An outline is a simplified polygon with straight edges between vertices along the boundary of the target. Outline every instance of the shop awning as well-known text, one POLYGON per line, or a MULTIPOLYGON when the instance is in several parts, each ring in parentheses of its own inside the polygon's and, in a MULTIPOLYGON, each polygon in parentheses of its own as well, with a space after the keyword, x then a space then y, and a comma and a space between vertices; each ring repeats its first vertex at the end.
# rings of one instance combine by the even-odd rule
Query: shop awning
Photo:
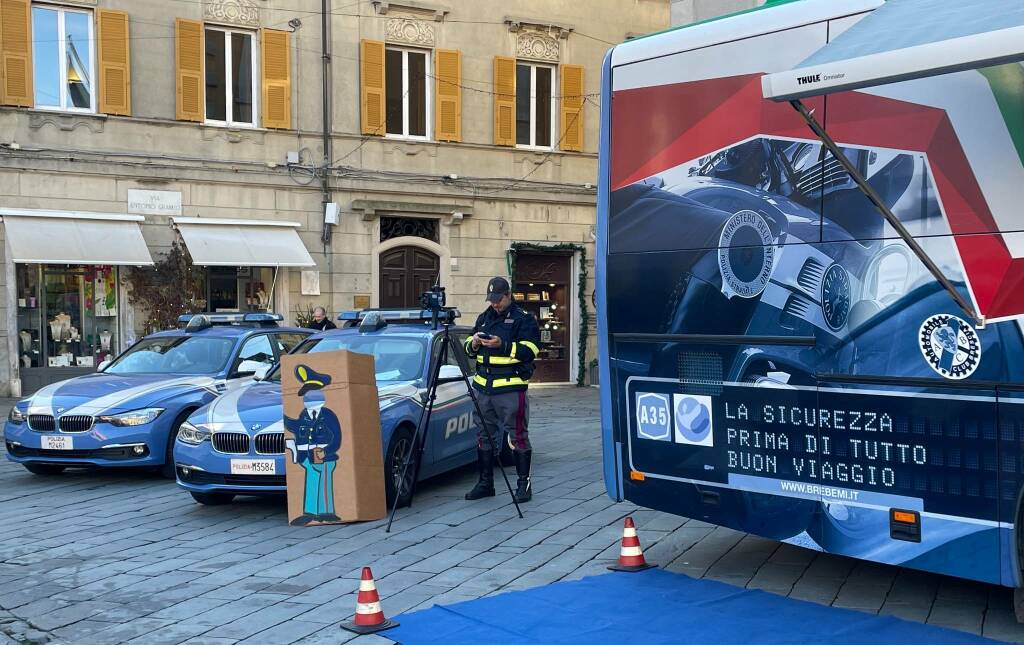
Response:
POLYGON ((762 80, 764 98, 785 101, 1024 60, 1024 0, 888 0, 885 4, 858 22, 793 69, 766 75, 762 80))
POLYGON ((152 265, 153 261, 141 232, 139 224, 145 220, 140 216, 101 213, 1 208, 0 213, 13 261, 17 263, 111 265, 152 265))
POLYGON ((202 266, 256 266, 301 267, 315 266, 315 262, 306 249, 297 232, 301 224, 290 222, 174 217, 171 222, 181 235, 195 264, 202 266))

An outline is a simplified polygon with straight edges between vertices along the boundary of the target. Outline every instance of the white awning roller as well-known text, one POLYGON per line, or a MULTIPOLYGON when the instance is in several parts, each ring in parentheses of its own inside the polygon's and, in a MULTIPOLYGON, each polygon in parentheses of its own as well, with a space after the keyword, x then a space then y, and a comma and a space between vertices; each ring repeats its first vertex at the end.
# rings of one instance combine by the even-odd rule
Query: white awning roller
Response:
POLYGON ((139 225, 145 217, 117 214, 27 209, 0 208, 0 213, 13 262, 37 264, 124 265, 131 266, 154 265, 139 225))
POLYGON ((194 264, 201 266, 248 266, 307 267, 316 266, 314 261, 305 247, 297 232, 301 224, 290 222, 226 219, 173 217, 172 224, 180 233, 191 256, 194 264))
POLYGON ((786 101, 1013 62, 1024 60, 1024 0, 889 0, 792 69, 763 76, 763 97, 777 101, 786 101))

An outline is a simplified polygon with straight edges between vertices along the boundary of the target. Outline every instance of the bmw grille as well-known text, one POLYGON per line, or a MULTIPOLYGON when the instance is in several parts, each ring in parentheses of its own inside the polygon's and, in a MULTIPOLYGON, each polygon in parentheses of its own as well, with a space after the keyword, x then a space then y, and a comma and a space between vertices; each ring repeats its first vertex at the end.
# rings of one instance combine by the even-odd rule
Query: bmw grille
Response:
POLYGON ((285 443, 284 434, 280 432, 270 432, 266 433, 255 435, 255 446, 257 454, 283 454, 285 450, 285 443))
POLYGON ((250 442, 249 435, 244 433, 228 432, 219 432, 213 434, 212 442, 214 449, 222 453, 237 454, 246 454, 249 452, 250 442))

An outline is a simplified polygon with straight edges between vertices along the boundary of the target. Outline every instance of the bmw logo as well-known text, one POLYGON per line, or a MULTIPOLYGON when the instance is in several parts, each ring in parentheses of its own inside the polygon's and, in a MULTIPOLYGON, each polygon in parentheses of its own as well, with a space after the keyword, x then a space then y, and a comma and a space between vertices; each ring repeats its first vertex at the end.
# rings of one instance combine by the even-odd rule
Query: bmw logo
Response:
POLYGON ((948 379, 959 380, 969 377, 977 368, 980 363, 981 353, 980 339, 976 331, 965 321, 955 316, 944 314, 928 317, 921 326, 918 337, 921 350, 926 360, 935 372, 948 379))
POLYGON ((825 322, 833 331, 841 329, 847 322, 851 304, 851 283, 849 275, 845 269, 839 264, 832 264, 826 271, 822 280, 822 291, 821 306, 825 322))
POLYGON ((57 415, 64 413, 66 409, 67 408, 62 407, 58 407, 55 411, 57 415))
POLYGON ((250 425, 250 429, 251 431, 256 432, 262 429, 262 425, 258 423, 250 425))

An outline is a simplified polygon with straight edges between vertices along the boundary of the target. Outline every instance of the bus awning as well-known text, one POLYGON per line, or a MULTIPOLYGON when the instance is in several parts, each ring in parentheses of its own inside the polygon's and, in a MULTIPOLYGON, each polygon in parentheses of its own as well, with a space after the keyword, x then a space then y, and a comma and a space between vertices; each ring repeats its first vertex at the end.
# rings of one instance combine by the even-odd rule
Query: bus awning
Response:
POLYGON ((126 265, 131 266, 152 265, 153 261, 139 227, 145 217, 117 214, 26 209, 0 208, 0 212, 13 262, 39 264, 126 265))
POLYGON ((786 101, 1024 60, 1024 0, 889 0, 793 69, 763 76, 763 97, 777 101, 786 101))
POLYGON ((174 217, 171 223, 180 233, 191 256, 194 264, 202 266, 250 266, 305 267, 315 266, 315 262, 306 249, 297 232, 300 224, 292 222, 174 217))

